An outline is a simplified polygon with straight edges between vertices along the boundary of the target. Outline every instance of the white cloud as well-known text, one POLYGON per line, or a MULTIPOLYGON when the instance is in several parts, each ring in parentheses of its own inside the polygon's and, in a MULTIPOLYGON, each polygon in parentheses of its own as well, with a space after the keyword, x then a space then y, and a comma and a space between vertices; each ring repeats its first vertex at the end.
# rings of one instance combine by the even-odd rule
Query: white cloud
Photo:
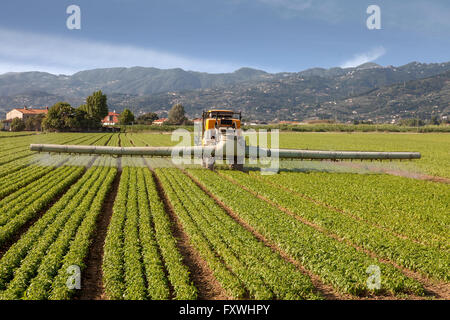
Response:
POLYGON ((372 49, 367 52, 354 55, 352 58, 344 62, 341 66, 343 68, 357 67, 358 66, 365 63, 374 61, 381 57, 385 55, 387 51, 383 46, 379 46, 372 49))
POLYGON ((138 66, 162 68, 182 68, 188 70, 211 72, 232 72, 240 67, 231 63, 212 61, 208 61, 156 50, 127 45, 103 43, 90 40, 81 40, 58 36, 52 36, 34 33, 14 31, 0 28, 0 73, 27 71, 43 71, 62 74, 71 74, 81 70, 97 68, 138 66))

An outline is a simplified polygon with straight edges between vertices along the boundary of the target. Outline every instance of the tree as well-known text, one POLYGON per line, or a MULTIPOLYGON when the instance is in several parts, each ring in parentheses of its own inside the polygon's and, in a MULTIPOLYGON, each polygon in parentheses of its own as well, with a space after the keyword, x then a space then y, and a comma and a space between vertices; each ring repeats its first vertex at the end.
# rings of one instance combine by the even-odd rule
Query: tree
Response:
POLYGON ((25 130, 30 131, 40 131, 42 126, 42 122, 45 116, 46 115, 40 114, 38 115, 32 116, 27 118, 25 121, 25 130))
POLYGON ((119 124, 126 125, 130 124, 135 121, 133 120, 135 119, 133 113, 128 109, 124 109, 124 111, 120 114, 119 119, 119 124))
POLYGON ((101 122, 99 119, 88 112, 89 108, 88 105, 84 104, 86 105, 82 105, 75 110, 76 116, 79 119, 81 128, 88 129, 97 129, 101 127, 101 122))
POLYGON ((98 91, 93 93, 91 96, 87 97, 86 101, 86 105, 84 105, 80 106, 80 109, 88 113, 89 116, 93 118, 98 120, 99 123, 102 119, 108 115, 107 96, 103 94, 101 90, 98 91))
POLYGON ((430 122, 431 125, 439 125, 441 124, 441 120, 440 117, 439 117, 435 115, 431 117, 430 122))
POLYGON ((153 122, 154 121, 158 119, 158 115, 155 113, 151 112, 139 116, 136 120, 138 124, 152 124, 153 122))
POLYGON ((168 117, 168 124, 176 125, 180 125, 185 123, 188 120, 185 116, 185 112, 184 107, 180 104, 176 104, 175 103, 169 112, 168 117))
POLYGON ((23 131, 25 128, 25 124, 23 120, 19 118, 14 118, 11 123, 11 131, 23 131))
POLYGON ((425 122, 422 120, 418 118, 410 118, 406 119, 401 119, 399 122, 400 125, 403 126, 408 126, 412 127, 423 126, 425 125, 425 122))
POLYGON ((77 117, 76 109, 72 107, 69 103, 63 102, 58 102, 50 108, 46 116, 42 121, 42 125, 44 129, 52 131, 66 131, 75 130, 80 128, 80 119, 79 114, 77 117))

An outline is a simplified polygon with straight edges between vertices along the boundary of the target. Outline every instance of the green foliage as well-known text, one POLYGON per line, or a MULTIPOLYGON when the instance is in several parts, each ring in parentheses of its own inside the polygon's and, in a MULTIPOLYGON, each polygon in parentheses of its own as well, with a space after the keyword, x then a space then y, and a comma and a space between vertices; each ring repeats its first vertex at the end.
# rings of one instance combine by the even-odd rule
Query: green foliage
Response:
MULTIPOLYGON (((195 287, 190 283, 189 274, 176 245, 176 241, 171 232, 169 220, 159 197, 152 177, 148 169, 129 167, 124 157, 124 168, 122 174, 118 193, 113 210, 113 214, 105 243, 105 251, 103 263, 105 290, 109 299, 169 299, 168 282, 172 284, 176 299, 195 299, 197 295, 195 287), (168 280, 163 271, 164 265, 168 273, 168 280)), ((144 164, 140 162, 140 167, 144 164)))
POLYGON ((174 104, 168 114, 168 124, 175 125, 179 125, 184 124, 187 120, 186 115, 185 117, 185 112, 184 108, 182 104, 174 104))
MULTIPOLYGON (((221 172, 249 190, 257 190, 259 194, 303 218, 316 224, 331 234, 347 239, 356 246, 364 248, 379 255, 381 258, 388 259, 412 270, 417 271, 440 280, 448 281, 449 276, 447 264, 450 260, 450 255, 445 253, 450 247, 450 243, 446 238, 447 231, 441 222, 449 221, 444 204, 424 206, 418 201, 416 209, 413 205, 403 212, 400 219, 398 215, 400 195, 396 196, 394 201, 390 201, 396 190, 411 186, 410 193, 417 193, 417 198, 421 198, 420 185, 429 198, 432 187, 424 189, 426 182, 410 182, 398 177, 387 177, 384 184, 382 177, 374 176, 370 177, 354 174, 338 174, 336 183, 330 178, 336 175, 331 173, 310 174, 298 173, 284 174, 262 180, 259 174, 247 175, 243 173, 228 170, 221 172), (362 192, 363 185, 369 185, 373 188, 364 188, 366 192, 362 192), (327 195, 328 191, 334 189, 334 193, 327 195), (375 187, 380 179, 382 185, 375 187), (305 195, 304 190, 312 190, 305 195), (331 201, 334 207, 328 206, 331 201)), ((433 194, 435 204, 440 198, 445 201, 445 191, 443 187, 440 193, 433 194)), ((401 204, 407 207, 410 202, 406 199, 401 204)))
POLYGON ((34 217, 43 208, 50 203, 53 198, 62 192, 65 188, 73 183, 82 173, 81 167, 78 171, 71 168, 61 167, 30 184, 18 191, 21 194, 12 194, 2 200, 2 205, 0 209, 2 213, 0 221, 0 243, 3 243, 9 239, 27 222, 34 217), (66 172, 63 176, 60 174, 66 172))
POLYGON ((133 123, 135 119, 134 114, 128 109, 126 109, 120 114, 119 119, 119 124, 124 125, 128 125, 133 123))
POLYGON ((320 298, 313 291, 313 287, 309 278, 304 275, 291 264, 283 260, 280 255, 276 254, 235 221, 206 194, 186 175, 177 169, 156 169, 166 193, 187 234, 208 264, 223 287, 227 289, 233 297, 239 298, 242 293, 242 287, 250 293, 250 298, 261 299, 315 299, 320 298), (220 260, 213 259, 214 254, 206 247, 209 242, 220 260), (232 271, 231 275, 227 272, 227 268, 232 271))
POLYGON ((41 115, 37 115, 29 117, 25 120, 25 130, 30 131, 40 131, 42 126, 42 122, 45 116, 46 115, 39 114, 41 115))
POLYGON ((88 129, 96 129, 100 127, 100 122, 97 117, 93 116, 87 111, 85 111, 89 108, 85 105, 78 108, 72 108, 69 103, 59 102, 50 108, 48 113, 42 122, 43 128, 48 131, 76 131, 88 129))
POLYGON ((67 131, 75 129, 79 127, 79 123, 77 120, 74 108, 70 106, 70 104, 63 102, 59 102, 49 108, 48 113, 44 119, 42 123, 45 130, 52 131, 67 131))
POLYGON ((158 116, 156 113, 150 112, 139 116, 136 120, 137 124, 147 125, 151 125, 153 121, 154 121, 160 118, 158 116))
POLYGON ((18 118, 14 118, 11 123, 11 127, 10 125, 11 131, 16 132, 25 130, 25 123, 22 119, 18 118))
POLYGON ((101 120, 108 115, 107 96, 103 94, 101 90, 94 92, 91 96, 87 97, 86 101, 86 105, 82 105, 82 109, 87 112, 89 116, 99 121, 101 120))
POLYGON ((270 204, 256 197, 251 193, 210 171, 206 170, 187 170, 192 174, 208 189, 236 213, 244 221, 270 241, 274 243, 309 270, 320 276, 323 281, 332 285, 340 291, 356 295, 364 295, 368 293, 379 294, 385 292, 396 294, 411 293, 423 295, 424 289, 420 283, 407 277, 393 266, 384 264, 349 245, 337 240, 323 232, 312 227, 287 214, 276 206, 270 204), (367 278, 366 269, 371 265, 377 265, 381 268, 382 278, 382 286, 380 290, 368 290, 366 283, 367 278))
MULTIPOLYGON (((31 299, 68 299, 73 292, 66 287, 67 275, 67 266, 76 265, 83 269, 83 262, 88 252, 90 240, 94 230, 97 216, 101 210, 103 201, 115 175, 116 169, 108 166, 105 160, 95 163, 103 167, 95 166, 77 183, 40 220, 1 258, 0 285, 4 290, 1 294, 1 299, 16 299, 20 298, 31 299)), ((82 173, 84 168, 78 167, 72 167, 82 173)))
POLYGON ((415 118, 411 118, 409 119, 402 119, 399 121, 399 125, 403 126, 416 127, 420 127, 425 125, 425 121, 421 119, 415 118))

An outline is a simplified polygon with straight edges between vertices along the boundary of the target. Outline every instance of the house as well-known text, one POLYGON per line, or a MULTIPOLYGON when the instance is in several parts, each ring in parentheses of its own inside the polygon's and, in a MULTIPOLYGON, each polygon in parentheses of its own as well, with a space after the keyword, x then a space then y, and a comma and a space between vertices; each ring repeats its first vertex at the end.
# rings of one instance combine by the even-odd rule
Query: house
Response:
POLYGON ((48 106, 44 109, 36 109, 25 107, 21 109, 13 109, 6 114, 6 120, 11 120, 15 118, 19 118, 23 120, 25 120, 30 117, 40 115, 44 115, 48 113, 48 106))
POLYGON ((109 112, 107 116, 101 121, 103 126, 113 125, 117 125, 119 122, 119 116, 120 114, 113 111, 114 112, 109 112))
POLYGON ((160 125, 160 126, 164 124, 168 119, 169 118, 163 118, 153 121, 153 123, 151 124, 156 125, 160 125))

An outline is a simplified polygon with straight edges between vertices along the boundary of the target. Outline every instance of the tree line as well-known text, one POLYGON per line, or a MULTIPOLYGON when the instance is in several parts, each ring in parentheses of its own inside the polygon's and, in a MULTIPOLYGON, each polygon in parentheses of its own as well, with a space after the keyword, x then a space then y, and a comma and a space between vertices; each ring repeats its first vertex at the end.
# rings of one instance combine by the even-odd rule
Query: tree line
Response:
MULTIPOLYGON (((66 102, 58 102, 48 109, 47 115, 38 115, 29 117, 24 120, 19 118, 13 119, 11 123, 11 131, 37 131, 42 129, 46 131, 75 131, 98 130, 102 127, 102 121, 108 114, 107 96, 100 90, 87 97, 86 103, 77 108, 72 106, 66 102)), ((152 112, 146 113, 136 118, 130 109, 125 108, 118 118, 119 125, 142 124, 151 124, 158 119, 158 115, 152 112)), ((175 104, 169 112, 168 119, 164 124, 175 125, 185 125, 190 123, 185 114, 184 107, 180 104, 175 104)))

